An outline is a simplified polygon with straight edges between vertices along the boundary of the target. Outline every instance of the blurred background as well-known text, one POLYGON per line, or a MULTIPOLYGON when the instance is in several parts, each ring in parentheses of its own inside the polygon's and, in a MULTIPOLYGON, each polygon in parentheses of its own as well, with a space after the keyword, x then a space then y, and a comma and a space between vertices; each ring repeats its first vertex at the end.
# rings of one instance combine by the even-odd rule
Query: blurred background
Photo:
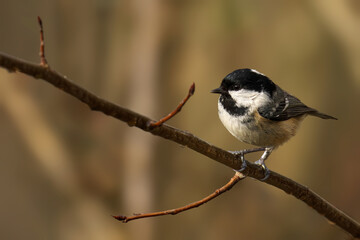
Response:
MULTIPOLYGON (((192 82, 196 82, 196 92, 179 115, 167 123, 190 132, 212 144, 228 150, 236 150, 252 147, 239 142, 226 131, 217 116, 217 96, 210 94, 210 90, 218 87, 223 77, 235 69, 247 67, 263 72, 283 88, 301 99, 305 103, 325 113, 338 117, 338 122, 309 117, 303 123, 297 136, 273 153, 268 161, 269 168, 305 185, 354 218, 360 221, 360 159, 360 2, 356 0, 313 1, 261 0, 222 1, 98 0, 87 1, 53 0, 0 0, 0 51, 33 62, 38 62, 39 36, 38 15, 42 17, 45 31, 46 57, 51 67, 102 98, 156 119, 170 112, 186 94, 192 82)), ((203 198, 227 182, 235 174, 232 170, 195 152, 169 141, 156 137, 97 112, 91 112, 88 107, 46 83, 18 73, 12 74, 0 68, 0 239, 146 239, 350 239, 348 235, 304 204, 280 190, 249 178, 239 183, 229 192, 199 208, 176 215, 139 220, 124 224, 113 219, 110 215, 129 215, 139 212, 157 211, 178 207, 203 198)), ((256 160, 259 155, 253 154, 247 160, 256 160)))

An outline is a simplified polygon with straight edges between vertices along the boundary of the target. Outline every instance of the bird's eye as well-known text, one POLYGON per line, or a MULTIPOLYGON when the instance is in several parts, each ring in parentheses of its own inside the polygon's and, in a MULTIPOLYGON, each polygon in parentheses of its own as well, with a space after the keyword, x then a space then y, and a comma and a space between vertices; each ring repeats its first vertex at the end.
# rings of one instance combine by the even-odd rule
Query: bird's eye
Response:
POLYGON ((233 87, 234 90, 239 90, 240 89, 240 85, 239 84, 235 84, 233 87))

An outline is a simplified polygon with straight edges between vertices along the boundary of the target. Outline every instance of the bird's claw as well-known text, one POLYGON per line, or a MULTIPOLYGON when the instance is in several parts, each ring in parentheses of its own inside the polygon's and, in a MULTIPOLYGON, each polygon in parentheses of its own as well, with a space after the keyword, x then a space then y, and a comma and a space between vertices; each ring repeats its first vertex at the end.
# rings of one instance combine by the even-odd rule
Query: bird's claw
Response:
POLYGON ((234 171, 240 172, 244 171, 247 167, 247 165, 246 161, 244 157, 244 152, 242 151, 235 151, 230 153, 234 154, 237 158, 240 156, 241 164, 241 168, 234 171))
POLYGON ((265 162, 261 157, 260 159, 255 162, 255 164, 256 164, 262 167, 262 168, 264 172, 264 176, 261 180, 260 178, 260 181, 264 181, 268 179, 270 175, 270 170, 266 167, 265 162))
MULTIPOLYGON (((266 167, 265 162, 265 161, 273 150, 273 147, 268 147, 270 148, 265 148, 265 151, 259 160, 258 160, 254 163, 260 166, 261 166, 264 172, 264 177, 259 181, 264 181, 268 179, 270 175, 270 170, 266 167)), ((247 153, 258 151, 263 149, 264 148, 260 148, 258 149, 247 150, 237 151, 229 151, 238 159, 240 156, 241 164, 241 168, 237 170, 233 169, 237 172, 241 172, 240 173, 246 169, 247 168, 247 164, 244 155, 247 153)))

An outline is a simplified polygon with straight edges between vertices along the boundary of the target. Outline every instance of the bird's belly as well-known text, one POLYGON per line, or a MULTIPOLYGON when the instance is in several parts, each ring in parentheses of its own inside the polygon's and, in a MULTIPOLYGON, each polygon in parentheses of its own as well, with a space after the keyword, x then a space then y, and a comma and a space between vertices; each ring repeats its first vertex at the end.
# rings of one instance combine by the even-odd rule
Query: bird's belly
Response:
POLYGON ((265 136, 266 134, 260 129, 255 125, 255 121, 245 120, 241 120, 237 117, 233 117, 231 116, 227 118, 219 118, 221 119, 223 124, 228 131, 235 137, 239 140, 246 143, 259 146, 266 146, 262 144, 262 143, 264 139, 269 137, 270 136, 265 136))
POLYGON ((258 146, 266 147, 277 146, 281 145, 295 135, 298 126, 301 119, 292 118, 286 121, 273 121, 266 119, 262 118, 257 112, 251 115, 246 117, 242 116, 233 116, 227 113, 219 114, 221 120, 223 124, 230 133, 239 140, 246 143, 258 146))

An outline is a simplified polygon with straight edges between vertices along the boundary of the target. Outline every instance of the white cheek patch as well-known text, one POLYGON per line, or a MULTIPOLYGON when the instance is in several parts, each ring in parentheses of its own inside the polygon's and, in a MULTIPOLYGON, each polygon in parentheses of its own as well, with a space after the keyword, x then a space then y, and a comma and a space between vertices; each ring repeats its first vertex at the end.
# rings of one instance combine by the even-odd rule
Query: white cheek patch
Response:
POLYGON ((253 101, 260 93, 255 91, 243 89, 235 91, 229 91, 229 93, 232 98, 236 103, 236 104, 238 107, 243 106, 247 107, 251 106, 251 105, 253 101))
POLYGON ((261 92, 255 99, 254 97, 253 105, 256 109, 260 107, 261 107, 268 105, 271 101, 272 103, 272 100, 269 95, 264 92, 261 92))
POLYGON ((252 112, 258 109, 258 108, 268 104, 271 100, 267 93, 261 92, 259 92, 251 90, 241 89, 242 90, 233 91, 229 91, 230 96, 233 98, 236 103, 237 107, 241 107, 241 106, 250 108, 249 110, 252 112))

